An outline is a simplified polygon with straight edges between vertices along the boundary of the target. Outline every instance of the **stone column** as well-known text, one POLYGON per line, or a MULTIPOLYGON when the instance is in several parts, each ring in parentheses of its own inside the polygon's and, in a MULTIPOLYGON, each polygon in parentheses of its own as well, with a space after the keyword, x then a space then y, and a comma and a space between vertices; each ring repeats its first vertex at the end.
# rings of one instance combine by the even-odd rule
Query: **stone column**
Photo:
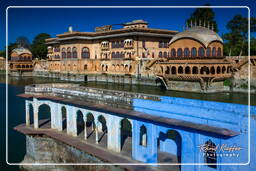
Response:
POLYGON ((33 109, 34 107, 34 127, 36 130, 39 126, 38 121, 38 105, 34 105, 33 109))
POLYGON ((98 144, 99 139, 98 134, 98 121, 96 121, 95 130, 95 131, 96 144, 98 144))
POLYGON ((27 100, 25 101, 26 109, 26 126, 30 126, 30 121, 29 108, 29 104, 27 100))
POLYGON ((109 115, 106 122, 107 122, 108 135, 107 138, 107 147, 108 149, 116 152, 120 152, 121 150, 121 129, 120 122, 121 118, 116 116, 110 115, 109 115))

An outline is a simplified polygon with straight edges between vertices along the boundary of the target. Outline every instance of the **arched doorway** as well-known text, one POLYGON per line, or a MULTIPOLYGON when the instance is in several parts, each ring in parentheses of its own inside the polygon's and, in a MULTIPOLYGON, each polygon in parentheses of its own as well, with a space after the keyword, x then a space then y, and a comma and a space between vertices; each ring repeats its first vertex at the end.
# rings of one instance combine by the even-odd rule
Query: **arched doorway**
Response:
POLYGON ((124 155, 131 156, 132 152, 132 124, 130 122, 127 118, 123 119, 122 118, 120 125, 121 123, 121 151, 124 155))
POLYGON ((107 147, 107 131, 108 131, 105 117, 101 115, 98 117, 98 132, 99 136, 98 143, 103 146, 107 147))
POLYGON ((209 164, 206 166, 216 169, 217 167, 217 162, 216 147, 215 143, 214 143, 210 140, 209 140, 205 142, 204 146, 206 150, 203 152, 205 153, 204 156, 205 163, 209 164))
MULTIPOLYGON (((181 148, 182 140, 181 136, 177 131, 173 130, 168 130, 168 131, 164 133, 162 132, 159 133, 159 136, 157 141, 158 153, 158 163, 181 163, 181 156, 182 146, 181 148)), ((173 168, 169 170, 180 170, 179 166, 173 166, 173 168)))
POLYGON ((29 104, 29 119, 30 117, 29 121, 29 125, 32 126, 34 123, 34 115, 33 117, 34 112, 33 105, 31 104, 29 104))
POLYGON ((62 119, 62 129, 63 131, 67 132, 67 112, 65 107, 63 106, 61 107, 62 119))
POLYGON ((87 137, 85 138, 89 139, 87 140, 93 143, 95 143, 95 120, 93 115, 91 114, 93 113, 88 113, 86 117, 86 129, 87 135, 86 135, 87 137))
POLYGON ((83 114, 79 109, 76 114, 76 118, 77 124, 76 122, 77 126, 76 124, 77 128, 77 136, 83 138, 84 137, 84 133, 83 133, 85 125, 84 121, 83 114))
POLYGON ((46 104, 43 104, 39 106, 38 113, 38 127, 41 128, 51 128, 51 113, 50 106, 46 104))

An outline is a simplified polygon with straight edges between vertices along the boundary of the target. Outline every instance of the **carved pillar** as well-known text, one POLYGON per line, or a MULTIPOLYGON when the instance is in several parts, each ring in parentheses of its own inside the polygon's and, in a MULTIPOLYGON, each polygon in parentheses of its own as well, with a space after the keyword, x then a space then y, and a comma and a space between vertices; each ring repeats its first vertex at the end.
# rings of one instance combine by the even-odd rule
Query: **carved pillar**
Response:
POLYGON ((29 104, 27 100, 26 101, 26 126, 30 126, 30 121, 29 108, 29 104))

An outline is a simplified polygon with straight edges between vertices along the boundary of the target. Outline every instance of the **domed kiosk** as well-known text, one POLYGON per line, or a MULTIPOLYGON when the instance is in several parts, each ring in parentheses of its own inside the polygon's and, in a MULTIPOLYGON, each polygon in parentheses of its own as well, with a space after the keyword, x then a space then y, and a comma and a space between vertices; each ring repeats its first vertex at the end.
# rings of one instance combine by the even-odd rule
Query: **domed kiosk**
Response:
POLYGON ((21 75, 21 73, 24 77, 26 75, 30 76, 32 75, 31 72, 33 71, 33 67, 32 54, 29 50, 23 47, 19 47, 12 50, 11 54, 11 58, 9 66, 10 72, 10 74, 15 75, 21 75))
POLYGON ((209 28, 204 27, 200 26, 194 26, 184 31, 177 34, 170 40, 169 44, 169 48, 170 56, 165 60, 160 60, 156 63, 155 68, 156 75, 158 76, 158 80, 162 80, 165 85, 168 89, 175 90, 179 90, 198 91, 206 92, 207 91, 224 90, 223 81, 231 77, 232 76, 231 69, 231 63, 224 58, 223 53, 223 41, 221 37, 215 32, 209 28))

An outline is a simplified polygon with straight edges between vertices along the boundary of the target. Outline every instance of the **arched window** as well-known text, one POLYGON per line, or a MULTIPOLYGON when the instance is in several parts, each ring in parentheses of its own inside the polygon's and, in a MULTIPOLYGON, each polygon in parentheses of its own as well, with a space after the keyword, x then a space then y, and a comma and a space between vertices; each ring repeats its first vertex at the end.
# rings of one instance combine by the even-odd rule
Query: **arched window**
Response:
POLYGON ((152 52, 152 58, 154 58, 154 52, 152 52))
POLYGON ((169 66, 167 66, 165 72, 165 74, 170 74, 170 70, 169 66))
POLYGON ((186 68, 185 66, 185 74, 190 74, 191 73, 190 68, 188 65, 186 68))
POLYGON ((87 64, 84 65, 84 69, 86 72, 87 68, 87 64))
POLYGON ((198 74, 198 67, 194 66, 192 69, 192 74, 198 74))
POLYGON ((69 46, 67 49, 67 58, 71 58, 71 48, 69 46))
POLYGON ((64 48, 62 48, 62 57, 63 59, 66 58, 66 49, 64 48))
POLYGON ((216 48, 214 46, 212 49, 212 56, 215 57, 216 57, 216 48))
POLYGON ((222 54, 220 46, 217 51, 217 55, 219 58, 222 54))
POLYGON ((181 74, 183 73, 183 67, 179 66, 178 69, 178 73, 181 74))
POLYGON ((210 70, 211 74, 215 74, 215 68, 212 66, 210 70))
POLYGON ((162 55, 162 52, 159 52, 159 56, 161 59, 162 55))
POLYGON ((174 66, 172 66, 171 71, 171 73, 175 75, 176 73, 176 67, 174 66))
POLYGON ((116 54, 115 56, 115 52, 112 52, 112 58, 115 58, 116 54))
POLYGON ((210 72, 208 67, 205 66, 200 69, 200 74, 205 74, 206 72, 207 76, 210 72))
POLYGON ((182 57, 182 49, 180 47, 177 52, 177 55, 178 57, 182 57))
POLYGON ((167 58, 167 52, 164 52, 163 55, 164 58, 167 58))
POLYGON ((211 56, 211 48, 209 46, 206 51, 206 56, 209 57, 211 56))
POLYGON ((173 48, 171 51, 171 57, 176 57, 176 50, 173 48))
POLYGON ((216 166, 217 161, 216 146, 211 140, 209 140, 204 144, 205 148, 203 149, 205 149, 204 153, 206 154, 204 154, 205 158, 205 163, 212 164, 210 165, 206 165, 209 167, 213 168, 217 168, 217 164, 216 166))
POLYGON ((203 47, 200 47, 199 50, 198 54, 200 57, 204 57, 205 55, 205 51, 203 47))
POLYGON ((191 55, 192 57, 196 57, 197 55, 197 50, 194 46, 191 51, 191 55))
POLYGON ((82 58, 90 58, 90 56, 89 49, 86 47, 85 46, 82 50, 82 58))
POLYGON ((120 53, 118 52, 117 51, 115 57, 118 58, 120 58, 120 53))
POLYGON ((189 48, 185 48, 184 51, 184 55, 185 57, 189 57, 190 53, 189 55, 190 51, 189 53, 189 48))
POLYGON ((218 66, 217 69, 217 74, 220 74, 221 70, 220 66, 218 66))
POLYGON ((77 51, 76 47, 73 47, 72 50, 72 56, 73 58, 77 58, 77 51))
POLYGON ((143 124, 140 128, 140 145, 145 146, 147 146, 147 130, 145 126, 143 124))
POLYGON ((226 67, 224 65, 222 68, 222 73, 224 74, 226 70, 226 67))

